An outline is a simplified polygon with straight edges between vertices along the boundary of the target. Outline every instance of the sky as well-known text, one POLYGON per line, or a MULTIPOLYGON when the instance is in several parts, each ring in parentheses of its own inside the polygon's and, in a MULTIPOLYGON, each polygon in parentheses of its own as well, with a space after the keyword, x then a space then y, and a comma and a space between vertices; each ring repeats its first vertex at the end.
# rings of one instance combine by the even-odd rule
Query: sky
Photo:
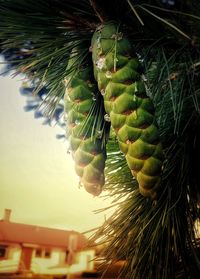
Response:
POLYGON ((66 140, 57 140, 56 134, 63 132, 60 127, 56 126, 51 127, 42 123, 45 119, 34 119, 34 112, 25 112, 23 108, 26 103, 26 97, 20 95, 19 90, 22 81, 20 75, 14 78, 10 76, 0 76, 0 178, 0 219, 3 218, 5 208, 12 210, 11 217, 11 221, 15 222, 68 230, 75 230, 80 232, 84 232, 101 225, 107 217, 105 212, 101 213, 95 213, 95 211, 110 205, 110 200, 98 197, 94 197, 83 189, 78 187, 78 178, 75 173, 74 168, 74 163, 71 157, 71 154, 67 154, 67 144, 66 140))

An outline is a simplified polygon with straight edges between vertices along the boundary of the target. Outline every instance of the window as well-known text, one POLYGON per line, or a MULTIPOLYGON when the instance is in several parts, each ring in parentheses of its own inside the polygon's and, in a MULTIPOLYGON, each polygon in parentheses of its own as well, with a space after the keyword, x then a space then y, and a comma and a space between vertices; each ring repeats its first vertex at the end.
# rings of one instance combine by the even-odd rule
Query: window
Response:
POLYGON ((65 262, 67 263, 68 262, 69 254, 69 250, 66 250, 65 253, 65 262))
POLYGON ((44 249, 39 248, 37 249, 36 249, 35 253, 35 257, 42 258, 50 258, 51 256, 51 251, 48 249, 46 249, 42 248, 44 249))
POLYGON ((42 250, 40 249, 36 249, 35 256, 38 257, 42 257, 42 250))
POLYGON ((50 258, 51 256, 51 254, 50 250, 45 249, 44 254, 45 259, 46 258, 50 258))
POLYGON ((0 245, 0 259, 3 258, 5 258, 6 257, 7 247, 8 246, 0 245))

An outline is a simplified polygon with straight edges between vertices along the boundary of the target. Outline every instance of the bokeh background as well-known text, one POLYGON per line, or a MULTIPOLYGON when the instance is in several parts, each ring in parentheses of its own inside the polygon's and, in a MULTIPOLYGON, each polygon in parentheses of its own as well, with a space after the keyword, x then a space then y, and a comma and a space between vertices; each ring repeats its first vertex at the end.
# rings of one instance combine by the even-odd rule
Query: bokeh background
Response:
MULTIPOLYGON (((26 112, 24 108, 26 104, 26 97, 21 96, 19 92, 24 76, 15 76, 12 74, 0 76, 0 184, 0 219, 3 218, 4 209, 8 208, 12 210, 11 221, 29 224, 35 224, 41 226, 73 230, 83 232, 99 226, 107 217, 105 212, 99 213, 95 211, 110 205, 110 201, 106 198, 93 197, 82 188, 79 188, 78 179, 74 170, 74 163, 70 154, 67 153, 67 141, 63 139, 58 140, 55 135, 64 133, 61 127, 55 124, 50 125, 43 125, 43 119, 35 119, 33 112, 26 112)), ((4 66, 2 63, 0 69, 3 73, 4 66)), ((0 61, 3 62, 2 56, 0 61)))

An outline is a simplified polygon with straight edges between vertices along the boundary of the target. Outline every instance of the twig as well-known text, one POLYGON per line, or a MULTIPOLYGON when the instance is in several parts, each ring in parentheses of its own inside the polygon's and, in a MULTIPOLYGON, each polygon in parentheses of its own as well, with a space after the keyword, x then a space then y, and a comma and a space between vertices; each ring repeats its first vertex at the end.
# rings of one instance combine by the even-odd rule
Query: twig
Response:
POLYGON ((95 0, 90 0, 90 3, 94 10, 97 16, 101 22, 102 24, 105 20, 104 21, 104 16, 102 14, 102 10, 101 12, 99 6, 98 8, 95 0))

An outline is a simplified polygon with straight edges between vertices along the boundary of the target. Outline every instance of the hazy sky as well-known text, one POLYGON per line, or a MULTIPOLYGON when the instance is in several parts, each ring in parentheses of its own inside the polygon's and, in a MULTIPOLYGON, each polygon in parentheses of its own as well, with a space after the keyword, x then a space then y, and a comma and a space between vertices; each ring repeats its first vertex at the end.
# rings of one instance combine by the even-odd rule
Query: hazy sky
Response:
POLYGON ((33 112, 24 112, 23 108, 26 103, 26 97, 20 95, 19 90, 21 83, 20 77, 13 78, 0 76, 0 127, 1 131, 0 136, 0 220, 3 216, 4 210, 6 208, 12 209, 11 221, 65 229, 72 229, 80 231, 84 231, 97 226, 101 224, 105 217, 105 213, 95 214, 94 210, 105 207, 111 203, 99 198, 94 198, 83 189, 78 189, 78 179, 74 170, 74 164, 71 158, 71 155, 67 154, 67 143, 61 140, 56 139, 56 134, 61 132, 61 128, 42 125, 43 120, 34 119, 33 112))

